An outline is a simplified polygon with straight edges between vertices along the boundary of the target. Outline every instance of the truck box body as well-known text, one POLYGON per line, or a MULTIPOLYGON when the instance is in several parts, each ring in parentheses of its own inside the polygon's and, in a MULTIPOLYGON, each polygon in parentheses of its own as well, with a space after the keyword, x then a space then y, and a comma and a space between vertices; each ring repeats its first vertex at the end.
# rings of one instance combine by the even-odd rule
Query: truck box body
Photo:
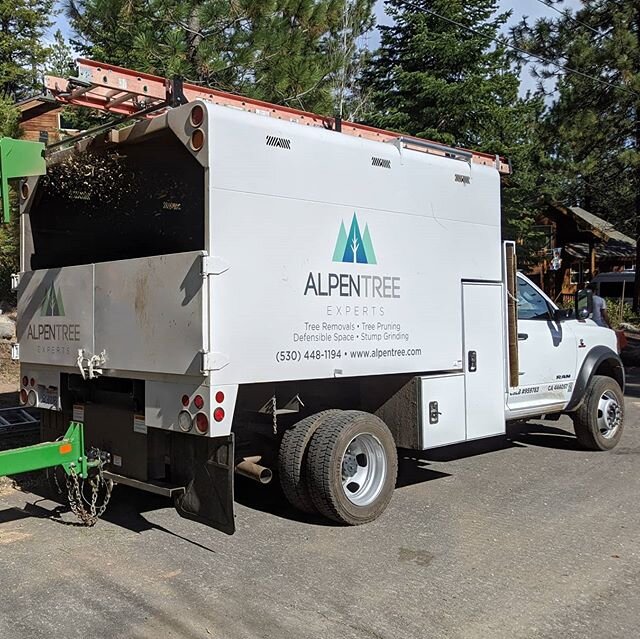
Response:
MULTIPOLYGON (((106 352, 105 375, 159 373, 197 375, 209 372, 212 385, 418 372, 462 370, 462 280, 501 281, 499 175, 492 169, 405 149, 400 145, 373 142, 208 104, 204 170, 190 158, 161 147, 146 135, 117 146, 115 153, 135 165, 136 179, 119 179, 110 165, 122 166, 124 161, 108 159, 111 149, 97 150, 107 176, 99 186, 112 192, 101 210, 82 213, 82 206, 96 192, 84 195, 72 187, 62 197, 53 230, 41 221, 28 248, 20 297, 19 339, 23 363, 76 367, 79 348, 91 355, 106 352), (50 247, 52 237, 63 238, 61 260, 50 247), (173 184, 165 182, 175 169, 173 184), (43 311, 45 296, 51 308, 43 311), (205 182, 199 187, 194 174, 205 182)), ((47 211, 48 190, 62 188, 52 180, 33 216, 39 220, 47 211)))

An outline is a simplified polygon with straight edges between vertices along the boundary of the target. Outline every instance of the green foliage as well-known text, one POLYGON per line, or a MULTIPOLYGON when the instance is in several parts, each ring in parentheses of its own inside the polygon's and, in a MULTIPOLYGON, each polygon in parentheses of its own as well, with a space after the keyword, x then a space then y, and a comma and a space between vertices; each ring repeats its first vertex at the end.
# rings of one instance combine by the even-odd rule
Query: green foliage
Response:
POLYGON ((512 33, 521 48, 557 61, 579 73, 560 73, 556 66, 539 64, 535 72, 540 79, 556 79, 558 92, 545 123, 544 143, 552 160, 546 175, 546 190, 557 199, 572 204, 577 204, 611 222, 620 230, 633 236, 640 235, 640 60, 640 5, 636 2, 604 2, 600 0, 584 0, 575 14, 569 11, 554 19, 541 19, 532 24, 525 19, 512 33))
POLYGON ((371 60, 362 82, 370 89, 370 109, 365 119, 370 124, 454 145, 506 156, 513 162, 513 174, 503 179, 503 213, 505 238, 517 240, 520 245, 521 264, 534 260, 543 238, 534 232, 534 216, 541 202, 541 167, 545 159, 540 147, 540 125, 545 108, 543 97, 519 97, 519 67, 515 65, 504 45, 495 43, 510 14, 499 10, 498 0, 471 0, 466 2, 443 0, 387 0, 384 7, 394 24, 380 27, 382 45, 371 60), (430 14, 429 9, 453 22, 430 14))
MULTIPOLYGON (((10 275, 19 271, 19 216, 13 215, 11 224, 0 224, 0 301, 15 302, 15 296, 10 289, 10 275)), ((19 114, 12 102, 5 98, 0 97, 0 137, 18 137, 19 132, 18 123, 19 114)), ((16 200, 11 196, 11 200, 14 205, 16 200)))
POLYGON ((606 300, 608 316, 613 329, 618 329, 622 323, 625 323, 637 325, 639 321, 638 315, 633 310, 631 305, 623 302, 619 299, 613 299, 607 298, 606 300))
POLYGON ((278 103, 323 113, 332 113, 336 105, 336 87, 341 77, 340 88, 347 83, 341 76, 352 61, 358 58, 357 38, 372 26, 372 0, 270 0, 265 2, 208 0, 150 0, 134 3, 127 0, 67 0, 66 7, 76 38, 71 42, 83 55, 99 60, 164 76, 181 75, 188 80, 278 103))
POLYGON ((66 40, 60 29, 57 29, 54 35, 54 42, 50 45, 47 57, 44 64, 44 70, 46 74, 52 75, 64 78, 74 75, 75 66, 74 59, 73 50, 66 40))
POLYGON ((52 22, 54 0, 0 0, 0 95, 9 96, 18 99, 25 97, 37 91, 39 83, 39 71, 47 56, 48 48, 43 39, 43 35, 52 22))

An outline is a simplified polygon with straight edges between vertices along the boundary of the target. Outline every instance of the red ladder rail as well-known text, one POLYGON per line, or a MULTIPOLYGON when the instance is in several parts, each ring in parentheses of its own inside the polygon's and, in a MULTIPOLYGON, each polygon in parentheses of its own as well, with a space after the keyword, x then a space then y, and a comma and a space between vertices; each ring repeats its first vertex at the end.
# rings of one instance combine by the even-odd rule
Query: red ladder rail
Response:
MULTIPOLYGON (((69 80, 53 76, 45 76, 45 87, 53 99, 62 104, 86 107, 109 113, 130 116, 157 105, 160 110, 165 103, 170 81, 161 77, 83 58, 77 60, 78 78, 69 80)), ((304 125, 332 129, 336 126, 335 119, 226 92, 185 83, 183 87, 183 94, 188 102, 198 99, 304 125)), ((499 156, 450 147, 437 143, 343 120, 340 124, 340 132, 347 135, 383 142, 398 142, 409 149, 446 157, 462 157, 473 163, 496 168, 500 173, 508 174, 512 171, 509 162, 499 156)))

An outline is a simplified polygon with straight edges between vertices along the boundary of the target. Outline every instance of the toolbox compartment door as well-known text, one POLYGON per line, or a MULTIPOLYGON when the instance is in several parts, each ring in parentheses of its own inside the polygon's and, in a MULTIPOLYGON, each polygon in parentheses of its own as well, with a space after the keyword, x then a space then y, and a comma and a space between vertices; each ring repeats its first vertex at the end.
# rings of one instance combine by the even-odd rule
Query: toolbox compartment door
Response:
POLYGON ((121 371, 200 375, 202 366, 202 352, 207 350, 206 311, 207 281, 202 274, 202 250, 95 264, 95 347, 97 354, 105 350, 106 362, 104 368, 121 371))
POLYGON ((76 367, 78 358, 78 350, 94 353, 94 264, 46 269, 22 273, 18 289, 18 307, 17 340, 20 345, 20 360, 24 363, 43 364, 76 367))

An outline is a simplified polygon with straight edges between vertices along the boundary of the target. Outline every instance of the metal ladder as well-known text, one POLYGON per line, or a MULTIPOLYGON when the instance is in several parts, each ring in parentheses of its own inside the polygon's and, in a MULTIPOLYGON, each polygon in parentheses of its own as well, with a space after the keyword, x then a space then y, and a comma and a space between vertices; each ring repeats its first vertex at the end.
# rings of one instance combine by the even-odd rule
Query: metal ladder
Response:
POLYGON ((45 76, 46 99, 62 104, 80 106, 119 116, 130 117, 152 117, 173 106, 198 99, 254 113, 268 117, 295 122, 302 125, 318 127, 369 140, 399 144, 410 150, 449 158, 460 159, 470 163, 493 167, 503 174, 511 174, 511 166, 507 160, 494 155, 450 147, 437 143, 335 118, 327 117, 234 94, 165 78, 87 59, 79 58, 77 62, 78 77, 66 79, 54 76, 45 76))

